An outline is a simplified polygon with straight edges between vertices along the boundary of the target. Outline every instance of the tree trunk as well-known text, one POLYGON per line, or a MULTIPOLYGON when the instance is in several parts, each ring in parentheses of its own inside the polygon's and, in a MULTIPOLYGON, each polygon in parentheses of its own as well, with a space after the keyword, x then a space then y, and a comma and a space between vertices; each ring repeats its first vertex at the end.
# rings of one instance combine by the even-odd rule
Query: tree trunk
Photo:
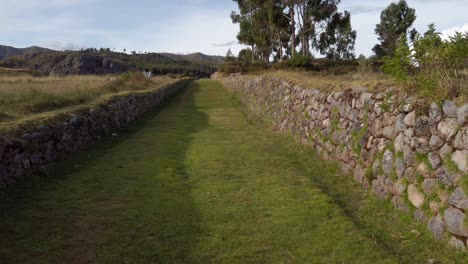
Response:
POLYGON ((252 43, 252 48, 251 52, 252 56, 251 55, 252 59, 252 63, 254 63, 254 46, 252 43))
POLYGON ((291 56, 293 57, 295 54, 295 47, 296 49, 295 40, 296 37, 295 32, 295 18, 294 5, 295 5, 294 2, 290 8, 290 15, 292 32, 291 33, 291 56))

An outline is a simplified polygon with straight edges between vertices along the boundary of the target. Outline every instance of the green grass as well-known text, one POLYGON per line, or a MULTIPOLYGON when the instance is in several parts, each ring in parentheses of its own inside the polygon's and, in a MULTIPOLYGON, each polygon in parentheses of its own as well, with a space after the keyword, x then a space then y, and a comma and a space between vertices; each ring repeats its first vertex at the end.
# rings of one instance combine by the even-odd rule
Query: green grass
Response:
POLYGON ((434 258, 444 263, 459 263, 465 255, 454 253, 432 240, 423 227, 413 223, 411 216, 398 214, 387 201, 375 199, 352 182, 351 177, 340 174, 333 163, 323 162, 310 150, 294 142, 289 136, 269 130, 263 123, 255 119, 215 81, 203 80, 192 83, 185 92, 171 100, 161 112, 151 112, 126 130, 118 132, 119 137, 105 142, 58 166, 56 176, 47 178, 36 176, 30 178, 2 199, 0 223, 0 263, 427 263, 427 259, 434 258), (422 235, 416 239, 412 229, 418 229, 422 235))

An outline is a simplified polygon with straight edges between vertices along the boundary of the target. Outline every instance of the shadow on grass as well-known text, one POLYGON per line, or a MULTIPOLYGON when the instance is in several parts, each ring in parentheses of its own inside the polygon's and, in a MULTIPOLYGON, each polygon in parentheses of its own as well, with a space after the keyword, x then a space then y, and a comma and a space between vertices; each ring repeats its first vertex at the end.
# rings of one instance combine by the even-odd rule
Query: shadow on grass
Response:
POLYGON ((163 262, 167 263, 184 262, 198 240, 200 217, 191 195, 190 175, 186 168, 186 152, 192 141, 192 134, 205 128, 208 124, 207 116, 195 108, 194 95, 200 91, 200 85, 193 81, 185 91, 171 99, 161 108, 148 113, 125 129, 118 132, 118 138, 108 139, 66 161, 57 164, 54 175, 44 176, 32 175, 0 198, 0 263, 116 263, 137 261, 141 263, 163 262))

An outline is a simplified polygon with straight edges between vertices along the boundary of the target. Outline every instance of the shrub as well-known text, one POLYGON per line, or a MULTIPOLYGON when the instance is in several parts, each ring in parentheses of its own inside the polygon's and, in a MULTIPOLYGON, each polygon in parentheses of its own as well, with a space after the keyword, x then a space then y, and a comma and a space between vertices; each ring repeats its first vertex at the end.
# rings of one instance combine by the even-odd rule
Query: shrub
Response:
POLYGON ((288 64, 292 67, 297 67, 310 68, 311 64, 311 58, 307 56, 301 55, 303 54, 295 53, 293 57, 288 60, 288 64))
POLYGON ((426 96, 435 97, 441 99, 451 97, 466 96, 468 92, 467 78, 464 73, 468 59, 468 33, 458 33, 447 40, 442 40, 439 33, 436 32, 435 26, 431 23, 427 32, 422 35, 417 33, 414 38, 412 48, 407 45, 405 36, 401 37, 394 57, 385 57, 382 69, 399 81, 408 92, 412 93, 416 92, 426 96))

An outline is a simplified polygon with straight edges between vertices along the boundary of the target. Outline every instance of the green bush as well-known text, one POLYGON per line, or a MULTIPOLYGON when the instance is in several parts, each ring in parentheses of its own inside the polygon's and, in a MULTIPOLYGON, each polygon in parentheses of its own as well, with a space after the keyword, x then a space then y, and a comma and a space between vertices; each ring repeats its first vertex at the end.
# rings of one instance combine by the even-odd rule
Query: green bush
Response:
POLYGON ((288 64, 292 67, 297 67, 310 68, 311 64, 311 58, 307 56, 301 55, 303 54, 295 53, 293 57, 288 60, 288 64))
POLYGON ((396 50, 394 57, 385 57, 383 60, 384 63, 382 67, 383 71, 391 75, 399 82, 403 85, 407 92, 421 94, 425 96, 434 97, 440 99, 468 95, 468 89, 466 71, 466 63, 468 60, 468 33, 458 33, 447 40, 443 40, 436 31, 435 27, 432 23, 427 31, 423 35, 415 34, 411 49, 407 43, 405 35, 401 37, 396 50))

